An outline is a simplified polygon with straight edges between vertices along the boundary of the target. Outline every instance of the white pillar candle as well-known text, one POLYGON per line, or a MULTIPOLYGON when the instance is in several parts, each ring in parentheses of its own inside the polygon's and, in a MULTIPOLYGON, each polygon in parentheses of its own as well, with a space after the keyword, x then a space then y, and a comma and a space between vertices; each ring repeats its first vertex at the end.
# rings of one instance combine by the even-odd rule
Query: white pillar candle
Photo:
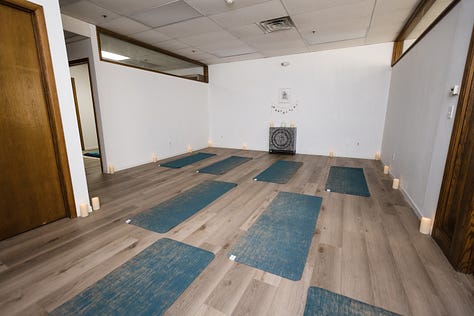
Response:
POLYGON ((420 227, 419 229, 422 234, 427 234, 427 235, 431 234, 432 225, 432 221, 430 218, 422 217, 420 223, 420 227))
POLYGON ((109 164, 108 169, 109 174, 114 174, 115 170, 115 169, 113 164, 109 164))
POLYGON ((385 165, 384 168, 383 172, 384 174, 388 174, 389 172, 389 166, 385 165))
POLYGON ((394 179, 393 180, 392 188, 394 189, 398 189, 399 187, 400 180, 396 178, 394 179))
POLYGON ((247 144, 245 143, 244 142, 242 146, 243 150, 247 150, 247 144))
POLYGON ((157 162, 158 160, 158 158, 156 154, 152 154, 152 162, 157 162))
POLYGON ((293 122, 291 122, 290 125, 290 127, 294 128, 295 127, 295 123, 293 122))
POLYGON ((188 145, 187 149, 188 153, 191 153, 192 152, 192 148, 191 145, 188 145))
POLYGON ((375 155, 375 160, 380 160, 381 159, 381 155, 380 152, 376 152, 375 155))
POLYGON ((100 209, 100 204, 99 197, 93 197, 91 201, 92 203, 92 209, 95 211, 100 209))
POLYGON ((212 147, 213 146, 213 142, 210 140, 208 140, 208 147, 212 147))
POLYGON ((88 206, 88 204, 86 203, 82 203, 84 204, 80 204, 80 213, 81 217, 87 217, 89 214, 88 209, 89 211, 88 206))
POLYGON ((274 122, 272 120, 270 123, 270 127, 274 127, 274 122))
POLYGON ((331 150, 329 153, 329 157, 332 157, 330 158, 334 157, 334 152, 331 150))

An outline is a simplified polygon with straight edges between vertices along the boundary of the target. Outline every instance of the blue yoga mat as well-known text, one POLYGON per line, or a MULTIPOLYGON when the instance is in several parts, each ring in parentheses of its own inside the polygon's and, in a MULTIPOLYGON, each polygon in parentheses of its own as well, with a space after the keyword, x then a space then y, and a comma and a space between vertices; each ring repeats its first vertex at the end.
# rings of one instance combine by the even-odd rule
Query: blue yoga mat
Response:
POLYGON ((236 186, 238 184, 218 181, 205 181, 188 190, 152 208, 142 212, 131 218, 130 223, 158 233, 165 233, 202 209, 236 186))
POLYGON ((53 311, 50 315, 160 315, 164 313, 193 281, 208 265, 214 259, 214 254, 210 252, 169 239, 160 239, 130 260, 107 275, 102 279, 53 311))
POLYGON ((367 184, 364 173, 362 168, 354 168, 346 167, 332 166, 330 170, 326 185, 326 191, 369 197, 370 193, 367 184))
POLYGON ((307 301, 305 309, 304 316, 373 316, 397 316, 398 314, 393 313, 372 305, 367 304, 317 287, 310 287, 308 291, 307 301))
POLYGON ((268 182, 283 184, 287 183, 297 171, 303 163, 301 162, 288 161, 282 160, 278 160, 260 174, 254 178, 254 180, 268 182))
POLYGON ((215 154, 205 153, 195 153, 197 154, 190 155, 179 159, 173 160, 159 165, 163 167, 174 168, 180 168, 194 163, 199 161, 210 157, 215 156, 215 154))
POLYGON ((99 152, 97 151, 93 151, 95 152, 88 152, 83 154, 83 155, 88 157, 99 158, 101 157, 99 152))
POLYGON ((322 202, 322 198, 314 196, 285 192, 280 192, 256 222, 237 242, 230 252, 230 258, 236 261, 295 281, 301 279, 322 202))
POLYGON ((210 165, 198 170, 198 172, 202 173, 206 173, 219 175, 223 174, 236 167, 252 159, 252 158, 243 157, 237 156, 232 156, 225 159, 210 165))

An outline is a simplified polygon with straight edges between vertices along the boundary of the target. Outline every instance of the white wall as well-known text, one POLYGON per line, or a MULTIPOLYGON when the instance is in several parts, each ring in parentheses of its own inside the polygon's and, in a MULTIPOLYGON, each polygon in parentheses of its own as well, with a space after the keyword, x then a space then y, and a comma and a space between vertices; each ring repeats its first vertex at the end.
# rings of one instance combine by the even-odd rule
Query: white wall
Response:
POLYGON ((402 189, 417 211, 419 216, 434 218, 452 129, 453 121, 447 118, 448 106, 457 105, 458 97, 450 96, 449 91, 452 86, 461 83, 470 38, 474 19, 474 0, 463 0, 454 9, 395 65, 393 69, 382 148, 382 161, 391 166, 391 173, 400 179, 402 189))
POLYGON ((289 125, 293 121, 297 128, 297 153, 327 155, 332 148, 337 156, 365 158, 373 158, 376 151, 380 151, 391 72, 390 64, 392 48, 392 43, 311 53, 214 65, 210 66, 209 102, 210 124, 210 136, 215 146, 241 148, 245 142, 249 149, 268 150, 268 128, 271 121, 278 127, 282 121, 289 125), (292 103, 298 103, 296 110, 287 114, 276 113, 270 107, 278 102, 279 88, 291 88, 292 103), (280 62, 289 62, 290 66, 282 67, 280 62))
POLYGON ((89 203, 88 191, 84 168, 79 135, 71 86, 70 81, 69 68, 66 54, 66 50, 61 19, 58 0, 34 0, 33 2, 43 6, 45 17, 53 67, 60 108, 69 164, 70 171, 73 188, 77 214, 80 215, 79 205, 82 203, 89 203))
POLYGON ((194 149, 207 147, 208 131, 207 84, 128 67, 117 65, 99 60, 96 34, 94 26, 67 16, 63 16, 64 29, 82 35, 87 36, 91 39, 93 59, 97 83, 97 91, 100 116, 100 125, 102 133, 102 152, 105 164, 114 164, 116 170, 127 168, 150 162, 153 153, 157 154, 159 159, 185 153, 189 144, 194 149))
POLYGON ((78 104, 79 114, 81 124, 84 147, 85 150, 97 149, 98 147, 93 101, 91 91, 91 86, 89 78, 89 70, 87 64, 73 65, 70 68, 71 77, 75 79, 76 95, 78 104))

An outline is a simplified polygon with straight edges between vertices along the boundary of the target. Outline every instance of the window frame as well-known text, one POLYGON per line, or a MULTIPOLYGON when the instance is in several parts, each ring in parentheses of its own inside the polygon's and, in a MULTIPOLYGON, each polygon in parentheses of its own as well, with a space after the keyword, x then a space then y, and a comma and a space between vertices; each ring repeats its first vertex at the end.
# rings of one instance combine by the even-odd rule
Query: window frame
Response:
POLYGON ((427 0, 421 0, 418 6, 417 6, 404 25, 394 41, 392 56, 392 61, 391 66, 393 67, 420 41, 457 5, 461 0, 453 0, 439 15, 422 33, 410 46, 404 53, 403 50, 403 44, 409 34, 405 31, 410 28, 414 29, 420 21, 422 17, 426 12, 422 13, 424 4, 431 1, 427 0), (418 15, 420 14, 424 14, 420 17, 418 15))
POLYGON ((205 83, 209 83, 208 65, 193 59, 185 57, 158 47, 133 39, 129 37, 101 27, 96 27, 97 40, 98 44, 99 56, 100 61, 106 62, 122 66, 129 67, 162 74, 179 78, 205 83), (203 74, 204 80, 200 80, 183 76, 173 74, 161 71, 138 66, 134 65, 131 65, 103 58, 102 56, 102 52, 100 35, 101 33, 105 35, 113 37, 119 40, 151 50, 161 54, 167 55, 199 66, 203 67, 203 74))

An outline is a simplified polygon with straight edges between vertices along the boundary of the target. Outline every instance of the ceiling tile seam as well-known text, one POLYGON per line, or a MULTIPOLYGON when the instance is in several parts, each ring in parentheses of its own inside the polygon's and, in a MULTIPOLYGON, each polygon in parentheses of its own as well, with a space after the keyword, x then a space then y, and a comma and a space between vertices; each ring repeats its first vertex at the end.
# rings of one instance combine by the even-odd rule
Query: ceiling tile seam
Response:
POLYGON ((372 11, 370 21, 366 31, 365 39, 364 43, 367 44, 367 38, 372 25, 373 20, 375 15, 375 11, 377 6, 378 0, 375 0, 374 2, 374 6, 372 11))
MULTIPOLYGON (((307 49, 309 49, 308 42, 307 44, 303 37, 298 27, 295 24, 295 27, 294 27, 298 34, 301 40, 307 49)), ((293 20, 290 14, 289 13, 288 9, 285 4, 282 0, 280 0, 280 2, 285 10, 288 16, 293 20)))

